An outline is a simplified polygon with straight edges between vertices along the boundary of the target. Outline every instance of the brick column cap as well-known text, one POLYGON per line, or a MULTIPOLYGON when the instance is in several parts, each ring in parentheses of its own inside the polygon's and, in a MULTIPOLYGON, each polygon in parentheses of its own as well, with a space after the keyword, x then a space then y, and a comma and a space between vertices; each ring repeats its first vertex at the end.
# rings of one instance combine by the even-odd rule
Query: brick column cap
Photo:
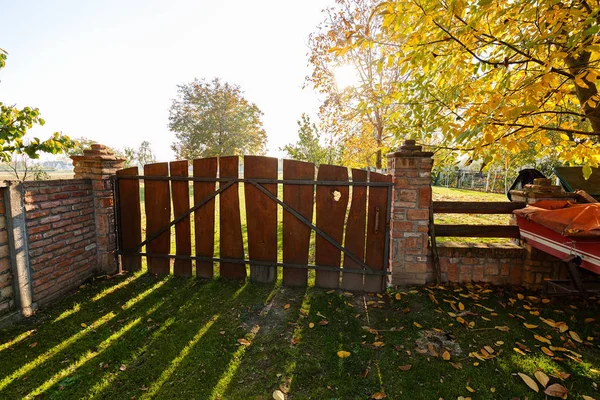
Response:
POLYGON ((434 153, 429 151, 422 151, 422 145, 416 145, 416 140, 405 140, 403 145, 401 145, 399 149, 395 152, 389 153, 387 158, 400 157, 414 157, 429 158, 433 157, 434 153))

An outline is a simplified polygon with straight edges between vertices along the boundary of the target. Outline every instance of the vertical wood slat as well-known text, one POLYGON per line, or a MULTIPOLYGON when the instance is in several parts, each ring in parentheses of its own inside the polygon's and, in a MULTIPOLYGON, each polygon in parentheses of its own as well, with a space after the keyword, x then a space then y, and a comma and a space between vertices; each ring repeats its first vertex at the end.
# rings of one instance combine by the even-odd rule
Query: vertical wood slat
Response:
MULTIPOLYGON (((387 209, 387 200, 389 187, 380 187, 371 186, 369 190, 366 253, 365 263, 374 270, 383 270, 385 265, 385 235, 390 234, 386 225, 386 215, 391 211, 387 209)), ((385 276, 375 275, 365 275, 364 280, 364 290, 367 292, 383 292, 385 285, 385 276)), ((370 182, 391 182, 391 176, 370 172, 370 182)))
MULTIPOLYGON (((277 204, 265 194, 258 189, 251 183, 244 183, 247 223, 248 247, 249 259, 255 261, 264 261, 277 262, 277 204)), ((251 178, 277 179, 278 171, 278 158, 255 156, 244 156, 244 178, 253 179, 251 178)), ((274 282, 277 278, 277 267, 273 266, 254 265, 250 264, 250 272, 251 280, 257 282, 274 282)), ((263 184, 262 186, 277 197, 277 184, 263 184)))
MULTIPOLYGON (((290 213, 284 209, 283 214, 283 263, 308 264, 311 229, 290 213)), ((309 221, 312 221, 314 201, 314 185, 303 185, 283 184, 283 201, 309 221)), ((290 160, 283 160, 283 180, 314 180, 315 168, 314 163, 290 160)), ((283 267, 283 284, 291 286, 307 286, 308 280, 308 270, 288 267, 283 267)))
MULTIPOLYGON (((345 247, 357 257, 364 262, 365 246, 366 209, 367 195, 367 187, 355 185, 352 188, 352 197, 350 209, 346 226, 345 240, 345 247)), ((363 291, 363 275, 350 272, 342 272, 342 282, 341 287, 346 290, 355 291, 363 291)), ((352 169, 352 178, 353 182, 367 182, 367 170, 352 169)), ((355 261, 345 256, 343 266, 345 268, 362 269, 355 261)))
MULTIPOLYGON (((120 236, 122 250, 132 250, 142 241, 141 228, 140 193, 140 187, 139 180, 135 179, 123 179, 119 181, 119 225, 118 232, 120 236)), ((141 256, 137 255, 123 255, 121 258, 122 268, 127 271, 137 271, 141 269, 141 256)), ((116 176, 132 176, 139 175, 138 166, 117 171, 116 176)))
MULTIPOLYGON (((214 257, 215 211, 215 199, 212 199, 199 209, 194 212, 195 242, 196 256, 214 257)), ((213 157, 193 160, 193 176, 201 178, 217 178, 217 158, 213 157)), ((216 182, 203 182, 195 181, 193 185, 194 187, 194 203, 197 204, 201 202, 213 193, 216 187, 216 182)), ((212 278, 214 274, 213 262, 196 260, 196 276, 200 278, 212 278)))
MULTIPOLYGON (((164 226, 170 223, 170 214, 171 216, 169 181, 149 180, 145 180, 144 184, 145 188, 146 231, 146 237, 150 236, 164 226)), ((148 253, 169 254, 170 248, 170 228, 158 237, 147 244, 146 247, 148 253)), ((170 271, 170 260, 166 258, 155 258, 148 256, 148 268, 150 273, 159 274, 168 274, 170 271)), ((157 163, 144 165, 144 175, 149 176, 159 176, 168 177, 168 163, 157 163)))
MULTIPOLYGON (((220 194, 220 256, 224 258, 244 259, 244 254, 240 212, 239 195, 239 184, 235 183, 230 187, 220 194)), ((239 178, 239 163, 238 156, 219 157, 219 169, 221 178, 239 178)), ((220 262, 220 275, 225 278, 232 279, 242 279, 246 277, 246 268, 244 263, 232 263, 220 262)))
MULTIPOLYGON (((342 243, 344 227, 344 223, 349 195, 349 186, 341 186, 317 185, 316 194, 316 225, 338 243, 342 243), (336 201, 336 191, 339 196, 336 201)), ((341 251, 335 247, 317 233, 316 240, 315 257, 316 265, 336 267, 340 267, 340 261, 341 251)), ((331 165, 320 165, 318 171, 318 176, 317 180, 338 181, 348 181, 348 172, 346 167, 335 166, 331 165)), ((339 284, 339 272, 333 271, 316 270, 316 286, 324 288, 338 288, 339 284)))
MULTIPOLYGON (((172 189, 172 198, 174 218, 177 218, 189 210, 190 206, 189 181, 172 181, 171 185, 172 189)), ((176 247, 176 255, 191 256, 191 233, 190 218, 189 216, 184 219, 175 225, 176 247)), ((192 275, 192 261, 184 259, 175 259, 174 263, 173 274, 176 276, 186 276, 188 277, 192 275)), ((171 177, 189 177, 188 160, 178 161, 170 162, 169 168, 171 177)))

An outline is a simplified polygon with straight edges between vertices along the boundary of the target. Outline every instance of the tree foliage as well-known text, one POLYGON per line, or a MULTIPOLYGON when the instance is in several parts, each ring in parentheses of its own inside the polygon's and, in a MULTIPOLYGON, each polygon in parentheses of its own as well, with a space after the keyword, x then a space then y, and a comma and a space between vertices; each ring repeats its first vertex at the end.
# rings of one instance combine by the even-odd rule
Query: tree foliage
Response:
POLYGON ((315 124, 310 121, 310 117, 306 114, 302 114, 301 119, 297 121, 298 125, 298 132, 299 140, 294 144, 289 144, 280 149, 288 153, 288 157, 296 160, 310 162, 317 164, 334 164, 339 162, 339 149, 331 139, 328 144, 323 144, 321 133, 315 124))
POLYGON ((261 118, 263 114, 257 106, 244 98, 243 92, 239 86, 223 82, 216 78, 209 82, 196 79, 188 84, 178 86, 178 96, 173 101, 170 109, 169 124, 169 129, 175 133, 176 139, 172 146, 178 159, 189 159, 224 155, 247 154, 264 154, 266 143, 266 133, 263 128, 261 118))
MULTIPOLYGON (((43 141, 36 137, 30 138, 25 136, 29 130, 35 125, 44 126, 45 122, 40 116, 38 108, 25 107, 20 109, 13 105, 6 105, 0 101, 0 161, 10 163, 14 156, 26 156, 32 159, 39 158, 39 153, 44 152, 53 154, 57 154, 65 151, 74 145, 73 141, 67 136, 56 132, 48 139, 43 141)), ((0 49, 0 69, 4 67, 6 62, 7 54, 4 50, 0 49)))
POLYGON ((400 109, 395 97, 397 82, 403 80, 397 67, 382 61, 386 59, 394 49, 374 42, 366 46, 349 46, 334 54, 332 50, 346 41, 348 27, 355 25, 372 34, 380 35, 382 18, 372 18, 371 14, 377 3, 375 0, 337 0, 337 5, 324 10, 325 20, 319 26, 317 31, 309 39, 312 74, 307 78, 309 83, 325 96, 320 112, 323 129, 332 132, 345 143, 349 153, 357 153, 361 155, 355 162, 359 160, 359 166, 374 166, 381 169, 385 161, 382 155, 387 148, 391 147, 400 135, 390 118, 400 109), (347 66, 356 73, 356 82, 348 87, 340 87, 336 78, 336 71, 347 66))
POLYGON ((331 51, 337 57, 342 57, 349 52, 374 46, 385 46, 390 50, 380 58, 382 63, 396 67, 404 78, 397 84, 396 99, 406 107, 395 118, 423 142, 469 152, 473 159, 483 159, 485 163, 504 161, 504 149, 513 155, 533 149, 540 158, 555 152, 562 162, 585 165, 584 174, 591 174, 590 166, 598 166, 600 159, 598 148, 600 135, 600 95, 597 90, 598 64, 600 60, 600 5, 597 0, 505 1, 477 0, 394 0, 379 2, 368 15, 369 20, 382 20, 380 31, 371 31, 368 25, 352 20, 338 33, 343 37, 331 51))

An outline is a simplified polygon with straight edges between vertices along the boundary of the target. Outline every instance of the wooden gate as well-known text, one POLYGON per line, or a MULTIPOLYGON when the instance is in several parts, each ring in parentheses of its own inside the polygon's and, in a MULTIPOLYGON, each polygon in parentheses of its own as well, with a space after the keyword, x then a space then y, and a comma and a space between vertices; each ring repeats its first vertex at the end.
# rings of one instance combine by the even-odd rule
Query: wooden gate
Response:
POLYGON ((315 270, 315 285, 324 288, 381 292, 385 287, 385 277, 388 273, 389 230, 392 190, 391 176, 352 168, 350 180, 346 166, 320 165, 315 181, 315 164, 283 159, 282 179, 279 179, 277 158, 250 156, 243 157, 243 177, 240 178, 239 156, 192 160, 192 176, 189 176, 188 160, 145 165, 143 175, 139 175, 137 166, 117 171, 115 186, 115 203, 119 251, 123 270, 134 271, 141 269, 142 257, 146 257, 149 272, 159 274, 172 273, 178 276, 191 276, 194 269, 191 261, 195 260, 195 276, 202 278, 213 278, 214 266, 218 262, 221 278, 244 279, 249 264, 251 281, 272 282, 276 280, 278 267, 282 267, 284 284, 292 286, 308 285, 308 270, 315 270), (243 183, 243 196, 240 196, 239 183, 243 183), (314 248, 311 239, 311 231, 315 232, 314 248), (246 233, 241 222, 245 214, 246 233), (142 226, 145 218, 145 236, 142 226), (174 226, 174 242, 171 234, 174 226))

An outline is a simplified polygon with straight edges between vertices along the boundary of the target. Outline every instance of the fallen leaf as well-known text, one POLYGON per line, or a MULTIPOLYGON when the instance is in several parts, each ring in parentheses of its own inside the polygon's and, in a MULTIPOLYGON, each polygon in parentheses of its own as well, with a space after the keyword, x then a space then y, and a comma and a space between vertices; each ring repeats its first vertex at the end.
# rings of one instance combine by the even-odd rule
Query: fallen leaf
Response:
POLYGON ((528 324, 529 323, 524 323, 524 326, 529 329, 534 329, 538 327, 538 325, 528 324))
POLYGON ((450 360, 451 356, 449 352, 448 351, 444 351, 442 354, 442 356, 443 360, 447 361, 450 360))
POLYGON ((326 320, 321 320, 319 323, 319 325, 323 326, 328 325, 328 321, 326 320))
POLYGON ((372 400, 373 399, 378 400, 383 399, 387 397, 385 393, 381 392, 377 392, 371 395, 372 400))
POLYGON ((382 347, 386 344, 385 343, 380 341, 377 341, 373 343, 373 346, 378 347, 382 347))
POLYGON ((539 392, 539 388, 537 384, 532 378, 527 375, 523 373, 519 372, 518 374, 521 378, 527 385, 529 387, 536 392, 539 392))
POLYGON ((347 351, 341 351, 343 350, 339 351, 338 350, 337 355, 338 357, 343 359, 348 357, 352 354, 351 353, 347 351))
POLYGON ((314 328, 315 324, 312 322, 309 323, 309 328, 312 328, 310 329, 314 328))
POLYGON ((495 326, 495 330, 496 329, 502 332, 509 332, 510 330, 511 329, 507 326, 495 326))
POLYGON ((519 300, 523 300, 524 299, 524 295, 519 293, 518 292, 517 297, 519 300))
POLYGON ((289 309, 290 308, 290 304, 288 303, 284 305, 284 309, 289 309))
POLYGON ((580 343, 584 342, 582 340, 577 333, 573 331, 569 331, 569 335, 570 335, 572 339, 579 343, 580 343))
POLYGON ((494 353, 494 349, 490 346, 486 346, 488 345, 484 346, 484 348, 488 353, 492 354, 494 353))
POLYGON ((463 303, 461 302, 459 302, 458 305, 458 307, 460 311, 464 311, 465 309, 465 307, 463 303))
POLYGON ((34 342, 30 344, 29 347, 32 348, 36 347, 38 343, 39 342, 34 342))
POLYGON ((239 338, 241 339, 237 339, 237 342, 242 345, 250 345, 250 342, 247 340, 243 338, 239 338))
POLYGON ((298 337, 293 337, 291 342, 293 346, 294 345, 295 345, 299 343, 300 342, 300 338, 298 337))
POLYGON ((535 336, 534 334, 534 338, 539 341, 544 343, 551 344, 551 341, 546 338, 536 334, 535 336))
POLYGON ((122 364, 119 368, 120 371, 125 371, 127 368, 128 367, 124 364, 122 364))
POLYGON ((87 326, 87 324, 83 323, 81 323, 81 327, 86 328, 87 326))
POLYGON ((285 397, 283 393, 279 390, 275 390, 272 396, 274 400, 285 400, 285 397))
POLYGON ((584 318, 584 323, 588 324, 595 321, 595 318, 586 318, 585 320, 584 318))
POLYGON ((513 350, 519 354, 524 355, 525 355, 527 354, 518 348, 514 347, 513 350))
POLYGON ((568 390, 563 386, 557 383, 556 383, 549 386, 545 389, 544 393, 552 397, 556 397, 560 398, 565 399, 567 398, 568 390))
POLYGON ((395 294, 395 299, 399 301, 401 299, 401 295, 398 293, 395 294))
POLYGON ((466 386, 466 388, 469 392, 474 393, 475 391, 476 390, 470 387, 471 386, 466 386))
POLYGON ((542 347, 541 349, 543 353, 551 357, 555 356, 554 355, 554 352, 553 352, 549 349, 546 347, 542 347))
POLYGON ((402 371, 407 371, 411 369, 412 367, 412 365, 410 364, 406 364, 408 365, 399 366, 399 369, 402 371))
POLYGON ((330 290, 325 292, 327 293, 325 294, 331 294, 335 292, 335 290, 330 290))
POLYGON ((457 369, 462 369, 462 365, 460 363, 450 362, 450 365, 456 369, 459 370, 457 369))
POLYGON ((595 398, 591 397, 592 396, 582 395, 583 400, 595 400, 595 398))
POLYGON ((547 304, 551 302, 551 300, 546 298, 544 298, 543 300, 542 298, 542 303, 545 304, 547 304))
POLYGON ((418 328, 422 328, 422 324, 421 326, 418 322, 413 322, 413 325, 418 328))
POLYGON ((538 382, 545 388, 547 385, 550 379, 549 378, 543 371, 539 370, 535 371, 534 375, 538 382))

